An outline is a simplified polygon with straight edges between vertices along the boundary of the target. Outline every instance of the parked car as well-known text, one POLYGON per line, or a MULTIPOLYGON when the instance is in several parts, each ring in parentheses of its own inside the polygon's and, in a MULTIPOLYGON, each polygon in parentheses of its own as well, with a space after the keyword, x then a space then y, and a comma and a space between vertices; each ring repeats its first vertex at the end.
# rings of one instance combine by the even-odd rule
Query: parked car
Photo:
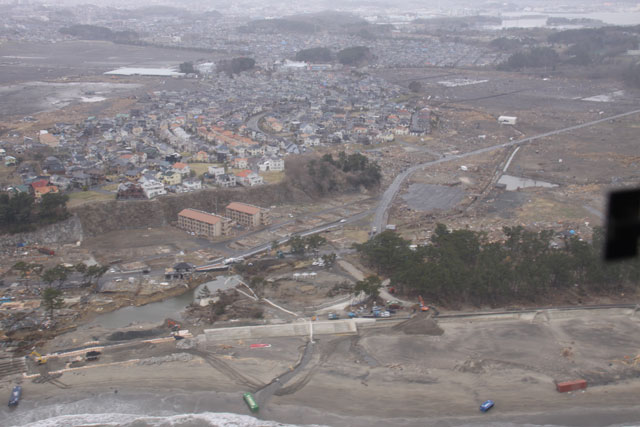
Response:
POLYGON ((487 400, 480 405, 480 411, 482 412, 486 412, 492 408, 495 404, 495 402, 491 400, 487 400))
POLYGON ((22 391, 22 387, 18 385, 13 388, 8 404, 9 407, 17 406, 21 398, 22 391))

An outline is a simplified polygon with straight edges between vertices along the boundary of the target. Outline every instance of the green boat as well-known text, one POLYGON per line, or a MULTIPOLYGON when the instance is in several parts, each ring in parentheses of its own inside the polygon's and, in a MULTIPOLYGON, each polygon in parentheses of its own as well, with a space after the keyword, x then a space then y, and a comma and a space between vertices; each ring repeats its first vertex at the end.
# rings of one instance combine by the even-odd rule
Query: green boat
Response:
POLYGON ((243 394, 243 398, 245 402, 249 408, 251 412, 255 413, 259 411, 259 407, 252 394, 248 392, 247 392, 243 394))

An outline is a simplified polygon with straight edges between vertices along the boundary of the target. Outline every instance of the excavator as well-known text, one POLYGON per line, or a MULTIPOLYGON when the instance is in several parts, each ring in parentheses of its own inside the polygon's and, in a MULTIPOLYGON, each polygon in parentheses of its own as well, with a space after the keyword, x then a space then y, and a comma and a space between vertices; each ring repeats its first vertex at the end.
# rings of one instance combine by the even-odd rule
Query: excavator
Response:
POLYGON ((429 308, 425 303, 422 296, 418 296, 418 298, 420 309, 421 311, 425 312, 429 310, 429 308))
POLYGON ((38 365, 42 365, 47 363, 47 359, 35 350, 33 350, 30 354, 34 361, 36 361, 38 365))

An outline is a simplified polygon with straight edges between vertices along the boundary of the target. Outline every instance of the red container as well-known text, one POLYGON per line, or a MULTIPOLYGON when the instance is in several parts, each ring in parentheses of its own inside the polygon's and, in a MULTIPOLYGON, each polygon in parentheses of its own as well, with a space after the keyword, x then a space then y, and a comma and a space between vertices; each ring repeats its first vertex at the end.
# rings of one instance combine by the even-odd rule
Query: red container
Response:
POLYGON ((271 344, 252 344, 251 343, 250 348, 254 349, 255 348, 270 348, 271 346, 271 344))
POLYGON ((574 391, 587 388, 587 382, 584 380, 577 380, 573 381, 563 382, 555 384, 558 392, 567 392, 574 391))

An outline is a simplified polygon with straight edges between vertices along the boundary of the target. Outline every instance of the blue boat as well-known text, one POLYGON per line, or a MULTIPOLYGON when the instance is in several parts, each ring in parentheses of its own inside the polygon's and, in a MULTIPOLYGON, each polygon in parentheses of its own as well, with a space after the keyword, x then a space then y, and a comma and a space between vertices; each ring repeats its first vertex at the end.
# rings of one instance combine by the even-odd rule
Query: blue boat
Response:
POLYGON ((22 391, 22 387, 18 385, 14 387, 9 400, 8 405, 10 407, 12 407, 17 406, 21 398, 22 391))

